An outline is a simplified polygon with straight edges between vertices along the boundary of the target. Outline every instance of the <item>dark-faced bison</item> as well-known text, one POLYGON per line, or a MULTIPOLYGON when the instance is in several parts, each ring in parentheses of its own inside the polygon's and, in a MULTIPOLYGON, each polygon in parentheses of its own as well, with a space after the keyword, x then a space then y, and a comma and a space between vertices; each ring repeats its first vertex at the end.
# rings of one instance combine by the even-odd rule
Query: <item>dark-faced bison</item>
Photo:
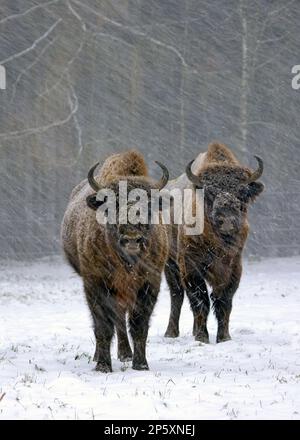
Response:
POLYGON ((193 330, 196 340, 208 342, 207 320, 210 304, 206 282, 212 287, 211 301, 218 323, 217 342, 225 341, 230 339, 229 328, 229 319, 232 307, 232 299, 239 285, 242 271, 242 252, 247 238, 249 227, 247 219, 248 206, 263 190, 263 184, 257 181, 263 173, 263 161, 257 157, 258 169, 254 172, 240 164, 228 147, 218 143, 209 144, 207 152, 198 156, 194 164, 190 163, 186 169, 186 175, 169 183, 173 187, 187 187, 189 181, 193 188, 204 188, 204 230, 202 235, 186 235, 183 227, 173 227, 173 237, 169 259, 165 271, 171 295, 171 312, 168 326, 165 336, 170 337, 177 337, 179 333, 179 318, 185 290, 189 299, 194 318, 194 326, 193 330))
POLYGON ((99 224, 96 218, 96 212, 103 202, 99 201, 96 195, 103 188, 112 190, 116 196, 116 209, 119 210, 119 181, 127 181, 128 193, 133 189, 143 189, 149 197, 152 188, 162 189, 168 181, 168 171, 163 165, 159 164, 163 171, 163 176, 159 182, 154 182, 148 177, 147 168, 142 156, 136 150, 110 156, 105 162, 99 174, 94 177, 95 165, 90 171, 87 179, 83 181, 73 190, 62 224, 62 241, 65 254, 70 264, 82 278, 87 301, 93 318, 96 343, 96 349, 94 359, 97 363, 96 369, 103 372, 112 372, 110 348, 115 327, 118 339, 118 357, 122 360, 132 359, 132 354, 126 331, 126 312, 129 312, 129 325, 133 341, 133 368, 140 370, 148 369, 145 351, 150 317, 157 299, 160 287, 161 277, 168 253, 168 243, 166 226, 159 224, 122 224, 118 221, 114 224, 99 224))

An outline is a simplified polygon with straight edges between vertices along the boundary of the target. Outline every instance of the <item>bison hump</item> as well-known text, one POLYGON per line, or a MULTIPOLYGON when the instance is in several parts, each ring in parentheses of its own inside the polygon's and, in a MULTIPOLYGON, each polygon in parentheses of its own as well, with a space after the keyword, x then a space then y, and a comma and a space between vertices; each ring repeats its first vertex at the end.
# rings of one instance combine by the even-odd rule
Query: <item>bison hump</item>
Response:
POLYGON ((216 142, 212 142, 208 147, 207 156, 206 154, 206 159, 208 163, 222 163, 238 165, 239 163, 237 159, 231 150, 226 145, 216 142))

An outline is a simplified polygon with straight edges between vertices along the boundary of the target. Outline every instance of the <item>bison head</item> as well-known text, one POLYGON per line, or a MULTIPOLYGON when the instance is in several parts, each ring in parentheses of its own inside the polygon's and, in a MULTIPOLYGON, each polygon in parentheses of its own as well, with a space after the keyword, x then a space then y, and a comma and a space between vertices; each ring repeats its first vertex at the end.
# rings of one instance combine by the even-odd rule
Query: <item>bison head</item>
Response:
POLYGON ((153 226, 151 223, 151 189, 161 190, 167 184, 169 177, 168 169, 161 162, 156 162, 163 171, 163 175, 159 181, 155 182, 143 176, 127 176, 123 178, 119 177, 112 181, 104 188, 95 180, 94 173, 98 163, 92 167, 88 174, 88 181, 93 190, 96 192, 88 196, 86 200, 89 207, 94 210, 100 208, 106 210, 113 204, 113 208, 115 216, 115 221, 108 221, 105 228, 106 236, 110 243, 130 264, 134 264, 141 253, 145 251, 150 240, 153 226), (106 196, 103 201, 97 200, 97 194, 100 190, 109 191, 110 195, 106 196), (126 216, 125 223, 123 219, 124 211, 126 216), (125 195, 124 188, 119 183, 125 184, 125 195))
POLYGON ((192 173, 191 168, 193 161, 189 163, 186 169, 187 178, 198 188, 204 189, 205 213, 214 231, 225 243, 229 244, 233 243, 245 224, 248 205, 252 201, 263 191, 264 186, 261 182, 257 182, 263 172, 263 160, 256 155, 255 157, 258 162, 258 167, 256 171, 252 172, 247 168, 242 167, 235 165, 222 164, 218 165, 213 165, 206 167, 199 177, 192 173))

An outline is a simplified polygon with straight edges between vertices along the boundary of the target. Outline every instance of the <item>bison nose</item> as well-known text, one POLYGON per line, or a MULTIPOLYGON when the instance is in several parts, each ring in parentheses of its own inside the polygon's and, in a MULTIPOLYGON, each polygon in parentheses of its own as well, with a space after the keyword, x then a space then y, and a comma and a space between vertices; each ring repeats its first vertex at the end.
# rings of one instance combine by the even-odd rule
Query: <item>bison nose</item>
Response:
POLYGON ((235 226, 234 221, 230 218, 226 218, 219 221, 219 226, 222 233, 227 233, 225 234, 231 233, 235 230, 235 226))
POLYGON ((131 248, 135 248, 139 247, 139 245, 143 243, 143 237, 139 236, 135 236, 133 237, 124 235, 120 237, 119 242, 122 247, 131 248))

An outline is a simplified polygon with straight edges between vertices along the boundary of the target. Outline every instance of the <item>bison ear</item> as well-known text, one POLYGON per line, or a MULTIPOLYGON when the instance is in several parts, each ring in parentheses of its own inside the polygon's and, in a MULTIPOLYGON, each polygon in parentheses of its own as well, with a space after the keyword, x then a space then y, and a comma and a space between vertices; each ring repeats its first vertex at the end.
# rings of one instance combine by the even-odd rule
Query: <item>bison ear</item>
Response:
POLYGON ((93 195, 89 195, 86 199, 86 202, 89 208, 94 209, 92 210, 97 210, 104 202, 105 201, 100 201, 96 199, 96 194, 91 194, 93 195))
POLYGON ((264 189, 264 184, 260 182, 252 182, 250 183, 241 187, 240 191, 240 195, 243 201, 248 202, 249 200, 254 201, 257 196, 259 196, 264 189))
POLYGON ((260 182, 252 182, 247 186, 249 187, 250 197, 251 200, 254 201, 256 197, 260 195, 264 189, 264 184, 260 182))

